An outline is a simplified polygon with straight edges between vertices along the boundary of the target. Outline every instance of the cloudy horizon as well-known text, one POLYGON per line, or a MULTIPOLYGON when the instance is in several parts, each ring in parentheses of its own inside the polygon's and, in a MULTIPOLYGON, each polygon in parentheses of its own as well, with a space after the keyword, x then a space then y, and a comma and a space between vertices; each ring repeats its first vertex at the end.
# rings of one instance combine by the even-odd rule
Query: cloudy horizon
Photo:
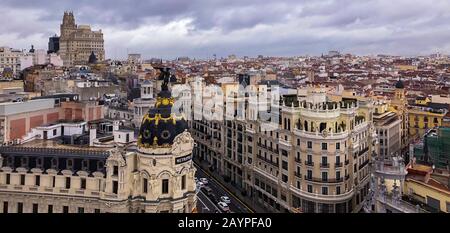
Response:
POLYGON ((77 25, 88 24, 95 30, 102 29, 104 34, 106 54, 106 58, 124 58, 127 53, 140 53, 145 58, 155 57, 169 59, 184 56, 203 58, 212 58, 214 53, 219 57, 225 57, 231 54, 239 56, 282 56, 319 55, 332 50, 361 55, 385 54, 411 56, 437 53, 450 54, 450 2, 443 0, 422 1, 418 0, 399 0, 395 1, 381 0, 353 1, 349 0, 325 0, 321 1, 309 0, 262 1, 252 0, 243 1, 233 0, 222 1, 202 0, 172 0, 168 1, 160 0, 149 1, 113 0, 80 1, 54 0, 1 0, 0 20, 8 23, 0 25, 0 45, 21 49, 28 49, 32 44, 37 48, 47 49, 48 37, 58 34, 64 11, 73 10, 77 25))

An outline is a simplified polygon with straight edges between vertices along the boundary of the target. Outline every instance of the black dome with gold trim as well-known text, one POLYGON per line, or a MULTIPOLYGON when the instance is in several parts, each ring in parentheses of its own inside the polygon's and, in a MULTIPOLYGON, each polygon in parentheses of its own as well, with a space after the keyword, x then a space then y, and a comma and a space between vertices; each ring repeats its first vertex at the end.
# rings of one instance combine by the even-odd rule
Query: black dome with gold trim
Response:
POLYGON ((161 86, 161 91, 158 95, 155 107, 150 109, 148 113, 144 115, 139 132, 138 141, 138 146, 146 148, 167 147, 171 146, 176 136, 184 132, 187 128, 187 123, 183 117, 178 117, 171 111, 174 104, 174 100, 168 88, 168 84, 171 78, 175 76, 170 77, 170 68, 156 68, 161 71, 160 76, 160 80, 164 80, 161 86))

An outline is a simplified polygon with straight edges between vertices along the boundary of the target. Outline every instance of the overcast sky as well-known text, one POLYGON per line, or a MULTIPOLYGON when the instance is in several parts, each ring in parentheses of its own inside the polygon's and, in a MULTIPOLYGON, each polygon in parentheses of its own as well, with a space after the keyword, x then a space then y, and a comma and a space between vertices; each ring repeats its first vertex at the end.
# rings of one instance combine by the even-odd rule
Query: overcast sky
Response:
POLYGON ((95 29, 103 29, 107 58, 123 58, 128 53, 141 53, 144 58, 158 57, 169 58, 184 56, 207 58, 215 54, 219 57, 235 54, 239 56, 250 56, 263 55, 274 56, 319 55, 330 50, 359 54, 374 54, 423 55, 439 52, 450 55, 450 1, 444 0, 264 0, 94 0, 0 0, 0 46, 7 46, 15 48, 28 48, 32 43, 37 48, 47 48, 48 37, 58 32, 64 10, 70 10, 74 12, 77 24, 89 24, 95 29))

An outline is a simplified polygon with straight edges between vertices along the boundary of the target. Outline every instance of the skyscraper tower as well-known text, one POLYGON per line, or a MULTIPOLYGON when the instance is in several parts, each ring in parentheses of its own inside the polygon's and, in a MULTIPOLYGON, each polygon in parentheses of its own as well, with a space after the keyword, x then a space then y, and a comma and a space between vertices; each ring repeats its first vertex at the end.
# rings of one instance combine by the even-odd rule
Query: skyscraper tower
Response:
POLYGON ((64 12, 63 21, 60 27, 59 54, 63 60, 64 66, 81 65, 87 64, 91 55, 94 54, 98 61, 99 62, 103 61, 105 57, 103 34, 101 30, 97 31, 93 31, 89 25, 76 25, 73 12, 64 12))

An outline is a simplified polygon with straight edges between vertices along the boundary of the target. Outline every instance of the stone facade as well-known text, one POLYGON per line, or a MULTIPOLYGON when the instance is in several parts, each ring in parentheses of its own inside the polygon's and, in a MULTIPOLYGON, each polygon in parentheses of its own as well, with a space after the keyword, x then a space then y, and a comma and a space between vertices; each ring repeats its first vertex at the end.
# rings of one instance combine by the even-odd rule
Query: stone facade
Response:
POLYGON ((87 64, 90 56, 93 51, 98 61, 103 61, 105 57, 103 34, 101 30, 97 31, 91 30, 90 26, 86 25, 82 25, 78 26, 75 24, 75 20, 74 16, 72 12, 65 12, 64 14, 63 21, 60 28, 61 32, 60 39, 60 47, 59 54, 63 60, 64 66, 81 65, 87 64))
MULTIPOLYGON (((377 151, 375 131, 372 118, 373 104, 369 101, 345 100, 330 102, 322 89, 312 89, 304 100, 294 95, 284 99, 274 112, 279 112, 279 120, 270 131, 260 120, 239 120, 219 121, 195 120, 191 122, 191 131, 197 145, 194 149, 194 155, 210 164, 211 170, 221 175, 240 191, 252 199, 255 205, 264 206, 269 212, 359 212, 369 189, 369 164, 372 154, 377 151)), ((251 100, 244 98, 234 98, 236 104, 248 102, 248 106, 252 105, 251 100)), ((251 111, 245 111, 251 117, 251 111)), ((261 86, 257 89, 269 88, 261 86)), ((200 93, 194 89, 193 93, 200 93)))
POLYGON ((46 213, 51 212, 58 213, 67 212, 71 213, 120 212, 192 212, 196 204, 195 184, 194 179, 195 169, 190 158, 194 142, 189 133, 186 132, 177 136, 174 143, 171 147, 155 149, 140 149, 136 152, 126 152, 120 149, 116 149, 95 153, 78 150, 61 150, 56 154, 49 148, 29 148, 26 154, 26 148, 2 148, 0 160, 0 201, 1 205, 0 212, 46 213), (65 164, 59 164, 46 169, 44 161, 41 165, 39 158, 60 162, 61 158, 73 154, 78 154, 85 160, 78 171, 77 159, 67 159, 65 164), (21 165, 17 167, 13 162, 20 159, 21 165), (30 168, 32 160, 36 167, 30 168), (17 156, 23 152, 28 156, 17 156), (39 151, 43 153, 38 155, 34 153, 39 151), (84 163, 90 164, 85 168, 84 163), (44 154, 48 150, 49 154, 44 154))

